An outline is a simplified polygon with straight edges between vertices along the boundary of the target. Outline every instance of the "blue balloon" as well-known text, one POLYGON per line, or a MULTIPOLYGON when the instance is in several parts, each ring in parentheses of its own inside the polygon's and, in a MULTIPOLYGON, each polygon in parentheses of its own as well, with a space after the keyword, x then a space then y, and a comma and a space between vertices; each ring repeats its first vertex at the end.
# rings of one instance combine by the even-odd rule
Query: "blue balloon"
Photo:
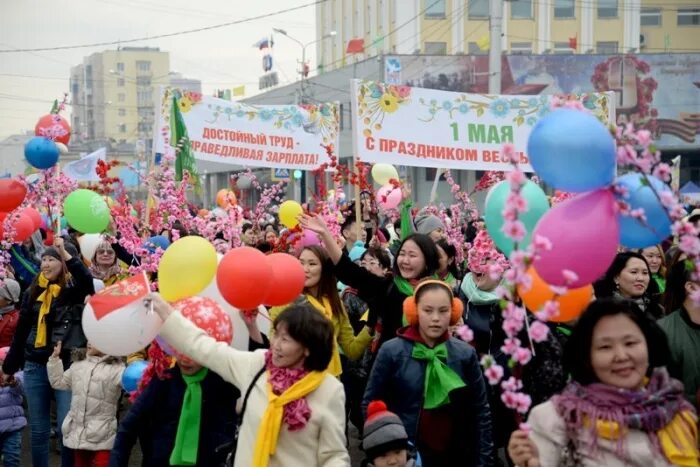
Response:
POLYGON ((148 365, 148 363, 144 361, 135 361, 128 365, 124 371, 122 377, 122 386, 125 391, 130 393, 136 390, 145 370, 148 365))
POLYGON ((160 235, 156 235, 151 237, 144 242, 143 247, 149 251, 150 253, 154 253, 159 246, 162 250, 166 250, 170 245, 170 241, 164 236, 160 235))
POLYGON ((59 150, 56 144, 52 141, 43 137, 34 137, 26 143, 24 153, 25 153, 25 157, 29 164, 38 169, 47 169, 52 167, 57 163, 59 156, 59 150))
POLYGON ((629 248, 643 248, 658 244, 671 235, 671 222, 666 210, 652 190, 649 184, 659 193, 665 191, 670 191, 669 187, 660 180, 650 175, 647 176, 649 183, 645 180, 642 174, 636 173, 629 173, 620 177, 616 181, 616 185, 626 188, 629 194, 625 197, 618 197, 629 204, 631 210, 643 208, 646 218, 646 223, 631 216, 618 214, 620 229, 620 243, 629 248))
POLYGON ((586 112, 570 109, 557 109, 539 120, 535 125, 528 139, 527 152, 534 170, 543 181, 557 189, 572 192, 585 192, 609 186, 615 177, 616 159, 615 143, 609 130, 594 116, 586 112))

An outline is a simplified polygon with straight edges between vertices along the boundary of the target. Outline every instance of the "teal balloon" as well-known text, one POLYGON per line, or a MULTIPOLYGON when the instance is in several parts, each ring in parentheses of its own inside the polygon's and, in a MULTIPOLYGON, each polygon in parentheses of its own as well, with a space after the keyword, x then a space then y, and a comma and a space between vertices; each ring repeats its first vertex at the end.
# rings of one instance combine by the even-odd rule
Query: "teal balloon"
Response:
MULTIPOLYGON (((511 192, 510 182, 506 181, 501 181, 490 189, 485 201, 485 211, 484 218, 487 230, 496 245, 506 256, 510 256, 515 246, 513 240, 505 236, 501 229, 505 222, 502 213, 506 204, 507 199, 511 192)), ((517 244, 519 249, 524 249, 530 244, 532 233, 538 221, 549 210, 549 203, 546 195, 538 185, 531 181, 527 181, 522 188, 520 194, 527 202, 527 211, 518 215, 518 220, 523 222, 527 233, 523 240, 517 244)))
POLYGON ((107 227, 110 220, 110 210, 105 200, 96 192, 86 189, 78 189, 69 194, 64 201, 64 216, 69 225, 81 233, 102 233, 107 227))

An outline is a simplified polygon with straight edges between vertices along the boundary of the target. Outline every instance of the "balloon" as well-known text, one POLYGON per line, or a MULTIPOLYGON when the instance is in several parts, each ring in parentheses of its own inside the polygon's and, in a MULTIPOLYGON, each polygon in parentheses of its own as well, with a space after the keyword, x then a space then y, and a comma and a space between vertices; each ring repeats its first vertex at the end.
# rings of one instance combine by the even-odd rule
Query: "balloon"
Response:
POLYGON ((241 247, 230 250, 223 258, 216 273, 218 287, 225 300, 234 307, 242 309, 252 309, 263 303, 268 294, 268 290, 273 284, 272 268, 263 253, 256 249, 249 247, 241 247))
POLYGON ((85 234, 79 237, 78 241, 83 258, 91 261, 94 256, 98 246, 105 238, 100 234, 93 233, 91 234, 85 234))
POLYGON ((66 145, 62 143, 58 142, 55 143, 59 150, 59 154, 63 155, 68 153, 68 149, 66 145))
POLYGON ((237 180, 236 184, 240 190, 246 190, 250 188, 252 184, 252 180, 249 176, 245 175, 240 175, 237 180))
POLYGON ((303 247, 321 245, 321 241, 319 236, 315 232, 305 229, 301 238, 300 242, 300 246, 303 247))
POLYGON ((151 237, 145 241, 143 246, 151 253, 155 253, 156 249, 160 248, 164 251, 169 247, 171 243, 165 236, 161 235, 157 235, 151 237))
POLYGON ((286 253, 274 253, 266 257, 266 258, 272 269, 272 275, 270 282, 275 285, 269 288, 269 291, 264 301, 265 305, 276 306, 287 304, 291 302, 302 293, 304 287, 305 275, 303 267, 297 258, 286 253))
POLYGON ((299 222, 297 218, 299 215, 303 214, 303 209, 301 205, 297 202, 292 200, 287 200, 282 203, 279 208, 279 216, 280 222, 288 228, 293 228, 297 226, 299 222))
POLYGON ((108 206, 102 196, 92 190, 84 189, 77 189, 68 195, 64 201, 64 216, 69 225, 81 233, 100 233, 106 229, 110 221, 110 211, 108 206))
POLYGON ((620 177, 616 181, 616 185, 626 188, 627 194, 620 199, 626 201, 632 210, 643 208, 646 219, 645 223, 628 215, 617 214, 620 225, 620 243, 629 248, 643 248, 658 244, 671 235, 671 221, 666 210, 657 197, 651 187, 658 193, 671 191, 669 187, 656 177, 648 175, 648 183, 641 173, 629 173, 620 177))
POLYGON ((397 170, 393 165, 382 163, 378 163, 373 165, 371 172, 373 178, 376 183, 380 185, 385 185, 389 183, 391 179, 399 181, 399 176, 397 170))
MULTIPOLYGON (((31 218, 26 214, 22 212, 11 222, 15 232, 12 240, 16 243, 20 243, 29 238, 36 229, 31 218)), ((0 213, 0 239, 4 234, 4 227, 5 221, 9 214, 7 213, 0 213)))
POLYGON ((27 188, 25 184, 17 180, 11 179, 0 179, 0 212, 9 212, 21 205, 25 198, 27 193, 27 188))
POLYGON ((24 213, 31 219, 34 226, 34 232, 41 227, 43 221, 40 213, 35 208, 31 207, 25 207, 22 212, 24 213))
MULTIPOLYGON (((510 256, 514 246, 514 242, 504 234, 502 230, 505 220, 502 213, 511 192, 510 181, 501 181, 491 188, 485 200, 485 212, 484 217, 488 232, 496 245, 506 256, 510 256)), ((518 220, 524 223, 527 232, 526 236, 518 244, 519 249, 525 249, 530 243, 533 230, 539 220, 549 208, 549 203, 546 195, 538 185, 528 180, 521 189, 520 194, 527 202, 528 206, 527 211, 518 215, 518 220)))
POLYGON ((44 137, 56 142, 65 145, 69 144, 71 130, 68 121, 58 114, 47 114, 40 118, 35 127, 35 135, 44 137))
POLYGON ((140 360, 136 360, 127 366, 122 375, 122 386, 125 391, 129 393, 136 391, 146 369, 148 365, 148 362, 140 360))
POLYGON ((191 321, 198 327, 219 342, 231 343, 233 336, 233 327, 229 316, 219 305, 215 300, 207 297, 193 296, 179 301, 173 304, 174 308, 180 311, 183 316, 191 321))
POLYGON ((393 209, 397 207, 400 203, 403 196, 400 188, 395 187, 391 184, 387 184, 378 189, 376 196, 377 201, 380 206, 385 209, 393 209))
POLYGON ((228 206, 235 205, 237 201, 235 194, 231 191, 226 189, 222 189, 217 193, 216 200, 218 206, 222 208, 227 208, 228 206))
MULTIPOLYGON (((550 319, 550 321, 561 322, 567 322, 577 318, 590 303, 593 296, 593 289, 590 284, 582 287, 568 290, 566 294, 558 296, 555 301, 559 304, 559 315, 550 319)), ((533 312, 539 311, 547 301, 554 299, 556 294, 544 280, 539 276, 534 268, 530 267, 526 273, 532 280, 532 286, 528 291, 524 291, 523 285, 518 285, 517 291, 523 302, 528 309, 533 312)))
POLYGON ((59 152, 58 148, 54 142, 44 137, 35 137, 26 142, 24 152, 27 162, 32 166, 38 169, 47 169, 52 167, 57 163, 59 156, 59 152))
POLYGON ((619 225, 616 218, 614 197, 609 190, 599 190, 579 195, 555 206, 542 217, 534 230, 533 239, 539 236, 549 239, 552 245, 551 251, 540 251, 533 264, 541 278, 548 283, 557 286, 566 285, 573 288, 581 287, 594 281, 603 275, 616 255, 619 236, 619 225), (563 274, 564 269, 578 274, 578 279, 568 284, 563 274))
POLYGON ((573 192, 584 192, 611 185, 615 175, 616 159, 615 143, 609 130, 594 116, 586 112, 570 109, 557 109, 540 119, 533 128, 528 140, 527 152, 534 170, 543 181, 557 189, 573 192))
POLYGON ((115 356, 125 356, 143 349, 157 336, 163 322, 156 313, 145 307, 141 298, 130 303, 109 313, 98 319, 90 302, 85 305, 82 316, 82 325, 85 335, 90 343, 105 354, 115 356))
POLYGON ((172 302, 198 294, 209 284, 216 273, 217 267, 217 259, 215 247, 202 237, 188 236, 182 238, 171 244, 162 256, 158 269, 159 286, 160 292, 165 300, 172 302))
POLYGON ((174 356, 177 352, 159 335, 154 338, 156 343, 160 346, 164 353, 170 356, 174 356))
POLYGON ((206 219, 210 213, 210 211, 206 209, 200 209, 197 214, 199 217, 204 218, 206 219))

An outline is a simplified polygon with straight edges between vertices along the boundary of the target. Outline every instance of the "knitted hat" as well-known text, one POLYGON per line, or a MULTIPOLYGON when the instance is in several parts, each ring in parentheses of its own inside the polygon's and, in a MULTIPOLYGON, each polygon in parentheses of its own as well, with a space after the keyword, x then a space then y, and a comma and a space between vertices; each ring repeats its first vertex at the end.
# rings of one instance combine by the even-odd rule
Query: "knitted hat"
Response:
MULTIPOLYGON (((62 262, 62 257, 58 250, 54 247, 48 247, 43 251, 42 256, 50 256, 62 262)), ((79 258, 79 253, 76 247, 70 242, 64 242, 64 249, 71 257, 75 258, 79 258)))
POLYGON ((20 302, 21 288, 18 282, 14 280, 9 278, 4 278, 0 287, 0 297, 6 300, 12 304, 16 304, 20 302))
POLYGON ((421 234, 425 234, 427 235, 434 231, 438 229, 446 229, 441 219, 435 215, 429 214, 422 214, 415 217, 415 222, 416 232, 421 234))
POLYGON ((408 448, 408 438, 407 433, 401 420, 397 415, 389 411, 383 401, 372 401, 369 405, 367 411, 368 416, 364 426, 364 435, 362 443, 362 447, 370 461, 374 461, 375 458, 392 450, 408 448))
POLYGON ((357 241, 350 250, 349 252, 349 256, 350 260, 354 262, 360 260, 366 249, 363 242, 359 241, 357 241))

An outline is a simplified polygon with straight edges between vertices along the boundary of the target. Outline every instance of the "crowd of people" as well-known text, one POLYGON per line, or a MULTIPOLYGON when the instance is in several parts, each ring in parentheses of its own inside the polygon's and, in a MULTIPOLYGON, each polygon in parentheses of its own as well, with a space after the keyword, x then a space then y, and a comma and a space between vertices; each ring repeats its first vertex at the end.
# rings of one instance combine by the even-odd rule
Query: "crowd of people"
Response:
MULTIPOLYGON (((266 310, 272 324, 268 335, 259 329, 254 311, 240 312, 249 336, 248 349, 237 349, 197 326, 155 292, 143 302, 164 320, 158 340, 127 359, 106 355, 85 339, 79 325, 86 300, 97 291, 129 277, 128 267, 140 261, 120 246, 117 233, 105 234, 89 258, 81 251, 80 234, 72 231, 49 242, 42 230, 14 247, 0 290, 0 358, 2 365, 0 396, 0 451, 5 466, 19 466, 22 434, 28 422, 32 466, 48 467, 54 434, 63 466, 127 467, 137 443, 145 466, 347 466, 351 465, 429 467, 514 465, 521 466, 699 466, 697 412, 700 406, 700 284, 692 277, 682 252, 670 242, 638 250, 620 250, 604 276, 594 284, 595 298, 583 313, 571 322, 549 323, 547 337, 534 343, 524 330, 518 337, 533 349, 531 361, 515 369, 509 362, 498 288, 504 278, 488 266, 508 260, 497 248, 463 251, 447 238, 444 220, 431 212, 402 210, 402 219, 358 223, 353 212, 346 212, 338 237, 319 215, 301 214, 300 227, 318 236, 317 245, 284 244, 298 258, 304 272, 303 292, 294 302, 266 310), (534 407, 523 417, 505 406, 502 387, 489 384, 480 363, 486 355, 520 380, 534 407), (122 380, 127 364, 139 359, 149 363, 136 392, 124 393, 122 380), (363 459, 352 459, 348 447, 349 424, 359 432, 363 459)), ((268 252, 279 251, 284 228, 275 222, 242 224, 241 243, 268 252)), ((489 235, 477 218, 462 228, 465 242, 489 235)), ((177 226, 179 237, 198 234, 177 226)))

